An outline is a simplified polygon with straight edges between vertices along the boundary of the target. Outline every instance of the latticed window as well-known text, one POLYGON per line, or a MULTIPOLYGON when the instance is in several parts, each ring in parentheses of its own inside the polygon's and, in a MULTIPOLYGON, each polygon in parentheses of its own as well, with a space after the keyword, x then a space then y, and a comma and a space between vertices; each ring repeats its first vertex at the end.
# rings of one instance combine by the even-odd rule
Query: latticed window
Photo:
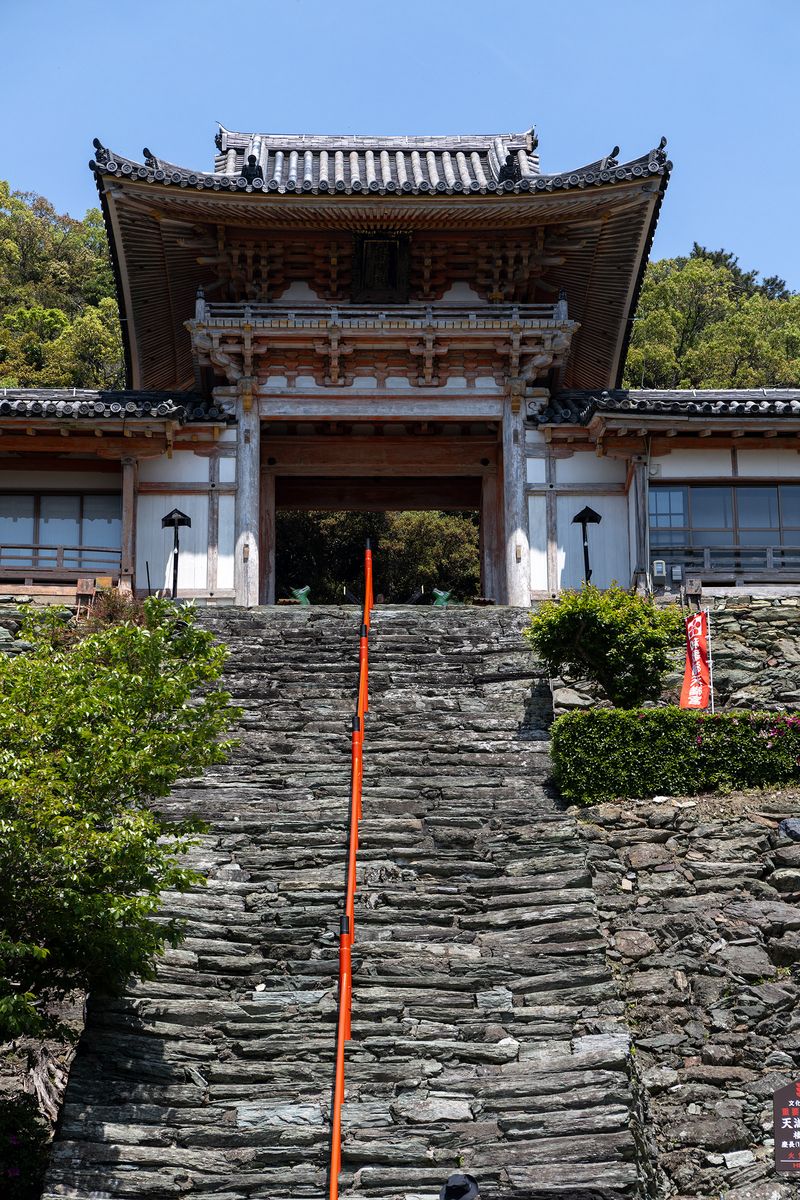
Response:
POLYGON ((121 541, 121 494, 24 493, 20 494, 0 494, 0 570, 6 579, 16 571, 22 574, 63 571, 67 573, 101 571, 119 569, 121 541))
POLYGON ((755 569, 782 566, 800 567, 800 485, 764 486, 760 485, 650 485, 650 539, 651 555, 671 562, 718 568, 738 565, 755 569))

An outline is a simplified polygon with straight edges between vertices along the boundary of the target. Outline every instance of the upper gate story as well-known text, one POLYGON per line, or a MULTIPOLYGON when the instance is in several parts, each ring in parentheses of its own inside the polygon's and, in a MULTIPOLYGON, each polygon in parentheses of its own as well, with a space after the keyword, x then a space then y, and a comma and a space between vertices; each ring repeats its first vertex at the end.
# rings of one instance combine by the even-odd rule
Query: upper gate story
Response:
POLYGON ((572 172, 542 173, 534 131, 502 136, 376 137, 240 134, 219 128, 213 171, 178 168, 146 149, 140 162, 96 144, 92 163, 108 229, 122 317, 128 388, 122 395, 11 392, 0 403, 0 587, 68 586, 98 565, 139 591, 168 584, 171 537, 160 518, 176 506, 193 518, 182 538, 180 593, 203 602, 274 603, 275 513, 280 508, 480 508, 483 593, 519 606, 581 581, 584 560, 574 516, 588 503, 603 519, 592 531, 594 583, 646 581, 654 557, 706 574, 706 582, 732 582, 746 574, 787 579, 795 568, 792 483, 765 498, 737 479, 751 447, 742 432, 783 453, 780 471, 771 460, 766 477, 794 478, 800 405, 788 394, 779 413, 768 397, 750 398, 747 421, 725 422, 724 397, 709 409, 673 394, 680 420, 662 400, 634 423, 615 419, 608 410, 650 404, 618 392, 642 277, 671 167, 663 145, 625 163, 614 152, 572 172))

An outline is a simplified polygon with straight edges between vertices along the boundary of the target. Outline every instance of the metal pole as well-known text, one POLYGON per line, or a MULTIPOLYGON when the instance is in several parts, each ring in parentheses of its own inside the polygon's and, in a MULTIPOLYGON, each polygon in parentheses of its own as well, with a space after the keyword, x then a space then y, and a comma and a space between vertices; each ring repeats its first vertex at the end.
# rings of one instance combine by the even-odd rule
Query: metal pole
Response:
POLYGON ((582 522, 583 548, 585 575, 585 581, 588 585, 590 581, 592 572, 591 571, 589 561, 588 534, 588 529, 586 521, 582 522))
POLYGON ((710 610, 705 610, 707 619, 707 644, 709 660, 709 693, 711 713, 714 714, 713 668, 713 658, 711 648, 711 631, 710 610))
POLYGON ((173 572, 172 598, 174 601, 177 597, 178 579, 179 540, 178 527, 177 522, 174 526, 173 572))

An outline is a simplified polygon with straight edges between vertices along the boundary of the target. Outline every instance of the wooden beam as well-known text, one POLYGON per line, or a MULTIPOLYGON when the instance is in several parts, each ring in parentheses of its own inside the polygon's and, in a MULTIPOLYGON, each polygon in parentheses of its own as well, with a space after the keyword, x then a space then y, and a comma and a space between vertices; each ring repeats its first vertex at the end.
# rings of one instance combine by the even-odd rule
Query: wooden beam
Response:
MULTIPOLYGON (((414 511, 479 509, 481 504, 481 479, 477 476, 433 478, 402 477, 338 478, 325 476, 289 477, 262 474, 262 490, 266 481, 274 481, 275 507, 280 510, 381 511, 414 511)), ((264 525, 262 508, 262 530, 264 525)))
POLYGON ((145 482, 138 485, 139 493, 188 495, 207 494, 235 494, 238 486, 234 483, 214 484, 201 482, 191 483, 173 483, 166 481, 164 482, 145 482))
POLYGON ((416 436, 363 438, 348 436, 304 436, 272 438, 266 435, 262 440, 262 458, 264 469, 279 476, 293 475, 312 476, 326 475, 344 477, 349 476, 472 475, 495 474, 497 470, 497 440, 479 437, 449 438, 442 436, 422 438, 416 436))
MULTIPOLYGON (((163 437, 149 440, 141 439, 128 439, 121 437, 104 437, 101 441, 92 435, 71 436, 69 451, 66 450, 64 442, 59 434, 54 433, 37 436, 35 447, 37 453, 51 452, 55 454, 74 453, 102 454, 104 456, 120 458, 124 456, 143 457, 158 457, 166 448, 166 443, 163 437)), ((32 446, 29 437, 13 434, 2 438, 3 451, 31 452, 32 446)))
MULTIPOLYGON (((651 440, 651 457, 663 456, 674 450, 685 449, 705 452, 710 449, 731 449, 733 442, 728 434, 712 436, 701 441, 694 437, 679 436, 673 439, 668 439, 664 436, 654 436, 651 440)), ((763 436, 747 437, 736 438, 736 450, 765 448, 763 436)), ((784 449, 794 452, 798 451, 797 439, 793 437, 777 437, 769 443, 769 449, 784 449)))

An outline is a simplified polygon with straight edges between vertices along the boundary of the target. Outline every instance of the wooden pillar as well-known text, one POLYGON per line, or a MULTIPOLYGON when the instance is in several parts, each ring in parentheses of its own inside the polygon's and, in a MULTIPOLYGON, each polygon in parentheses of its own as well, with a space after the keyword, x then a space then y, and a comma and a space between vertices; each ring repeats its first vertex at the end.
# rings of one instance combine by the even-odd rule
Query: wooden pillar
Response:
POLYGON ((261 573, 259 602, 263 605, 275 605, 275 561, 276 539, 275 476, 272 472, 261 474, 260 491, 260 557, 261 573))
POLYGON ((137 459, 124 456, 121 460, 122 472, 121 563, 119 587, 122 592, 135 593, 135 544, 136 522, 136 496, 138 481, 137 459))
POLYGON ((245 607, 256 606, 259 601, 259 525, 260 513, 259 498, 260 476, 260 425, 256 379, 245 377, 239 381, 239 402, 237 406, 237 486, 235 516, 234 586, 236 604, 245 607))
POLYGON ((502 565, 503 561, 503 544, 498 474, 486 474, 482 476, 481 499, 481 577, 483 593, 486 597, 493 598, 498 603, 502 603, 505 593, 502 565))
POLYGON ((546 495, 547 582, 547 588, 551 596, 556 594, 559 590, 558 550, 557 507, 557 497, 553 488, 556 482, 555 469, 555 460, 549 452, 545 460, 545 476, 548 487, 546 495))
POLYGON ((523 401, 521 395, 513 393, 505 399, 503 426, 503 511, 505 531, 504 561, 505 575, 505 602, 511 606, 530 607, 530 557, 527 509, 525 494, 525 439, 523 401))
POLYGON ((648 569, 647 536, 647 484, 646 461, 634 461, 633 466, 633 486, 635 513, 636 546, 635 553, 636 562, 634 572, 635 576, 646 573, 648 569))

